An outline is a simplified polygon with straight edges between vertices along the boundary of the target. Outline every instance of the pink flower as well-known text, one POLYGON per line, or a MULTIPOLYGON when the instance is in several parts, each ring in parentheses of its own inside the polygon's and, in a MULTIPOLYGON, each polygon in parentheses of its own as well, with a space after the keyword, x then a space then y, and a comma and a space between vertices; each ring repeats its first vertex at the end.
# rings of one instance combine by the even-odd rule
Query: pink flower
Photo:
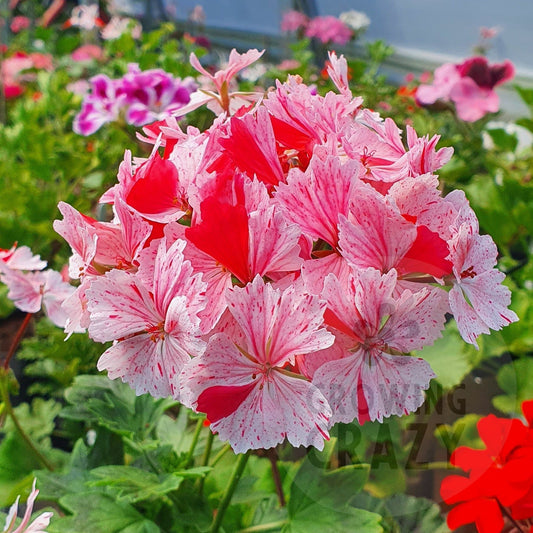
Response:
POLYGON ((352 38, 353 34, 352 30, 349 27, 336 17, 327 15, 329 16, 319 16, 311 19, 305 31, 305 35, 308 37, 314 37, 318 39, 323 43, 332 43, 342 45, 346 44, 352 38))
POLYGON ((281 24, 281 30, 284 32, 295 32, 301 29, 305 29, 309 22, 309 18, 304 14, 295 10, 291 10, 284 13, 282 17, 281 24))
POLYGON ((334 275, 329 275, 326 279, 323 296, 327 301, 327 309, 324 316, 326 324, 338 332, 336 345, 324 351, 312 354, 310 366, 314 357, 323 362, 312 374, 312 381, 324 394, 333 410, 331 423, 352 421, 355 417, 361 424, 367 420, 379 420, 392 415, 401 415, 416 410, 424 401, 423 391, 428 388, 431 378, 435 376, 427 362, 419 358, 398 355, 433 343, 444 327, 445 292, 425 289, 415 293, 406 290, 397 298, 392 297, 396 286, 396 273, 393 269, 383 276, 372 268, 353 273, 347 284, 341 284, 334 275))
POLYGON ((103 342, 114 340, 114 345, 103 353, 98 362, 99 371, 106 369, 111 379, 120 378, 131 385, 138 394, 149 393, 156 397, 179 396, 179 377, 182 369, 192 356, 198 356, 204 351, 204 344, 200 337, 198 312, 205 307, 204 293, 205 285, 198 274, 194 274, 190 263, 183 258, 184 241, 178 240, 168 248, 164 238, 155 249, 155 257, 147 250, 137 275, 114 269, 105 275, 93 280, 87 292, 88 307, 90 314, 89 334, 96 341, 103 342))
POLYGON ((74 61, 88 61, 93 59, 98 60, 102 59, 104 55, 104 52, 102 48, 96 45, 92 44, 86 44, 81 46, 72 52, 71 56, 74 61))
POLYGON ((33 255, 33 254, 29 247, 25 246, 18 247, 16 242, 9 250, 0 249, 0 262, 3 262, 9 269, 16 270, 41 270, 47 266, 46 261, 41 260, 39 255, 33 255))
POLYGON ((142 27, 140 23, 134 19, 128 18, 122 18, 114 15, 107 24, 101 31, 102 40, 113 40, 119 38, 122 34, 129 33, 133 39, 140 39, 142 32, 142 27))
POLYGON ((190 59, 191 65, 201 74, 207 78, 215 88, 205 86, 191 95, 190 103, 181 109, 181 113, 185 114, 205 104, 208 104, 208 108, 219 114, 223 112, 229 113, 233 113, 243 105, 254 103, 262 97, 264 93, 254 92, 250 93, 230 92, 230 86, 232 79, 236 76, 238 72, 249 66, 256 61, 262 56, 264 51, 259 52, 258 50, 252 49, 243 54, 239 54, 234 48, 230 53, 228 64, 225 68, 218 71, 213 75, 203 67, 195 54, 191 52, 190 59))
POLYGON ((26 503, 26 509, 22 520, 18 527, 15 528, 15 524, 20 496, 18 496, 14 504, 12 505, 6 518, 6 522, 2 533, 45 533, 44 528, 48 526, 53 514, 52 512, 45 512, 40 515, 30 524, 31 515, 32 513, 35 500, 40 491, 35 488, 36 482, 34 478, 31 492, 26 503))
POLYGON ((29 18, 24 16, 14 16, 10 24, 10 28, 13 33, 18 33, 24 29, 26 29, 30 27, 31 22, 29 18))
POLYGON ((70 18, 65 22, 64 27, 69 27, 74 26, 86 30, 90 30, 98 26, 101 27, 105 24, 103 22, 99 17, 99 7, 97 3, 95 4, 75 6, 72 10, 70 18))
POLYGON ((429 85, 419 85, 416 94, 417 101, 422 105, 431 105, 438 100, 454 102, 458 116, 465 121, 472 122, 478 120, 490 112, 497 112, 499 108, 499 98, 493 88, 513 78, 514 74, 514 65, 506 59, 505 63, 490 65, 485 57, 478 56, 468 59, 460 64, 447 63, 439 67, 435 72, 433 84, 429 85))
POLYGON ((182 373, 182 398, 197 411, 205 412, 213 430, 224 440, 228 440, 237 454, 249 449, 271 448, 287 438, 293 446, 314 446, 322 450, 324 438, 328 438, 327 428, 331 411, 321 392, 302 376, 291 370, 296 358, 332 345, 333 336, 321 327, 324 304, 317 298, 291 287, 282 292, 265 283, 258 275, 254 281, 241 289, 235 288, 228 292, 227 298, 230 312, 243 333, 236 338, 223 333, 212 336, 205 353, 189 363, 182 373))

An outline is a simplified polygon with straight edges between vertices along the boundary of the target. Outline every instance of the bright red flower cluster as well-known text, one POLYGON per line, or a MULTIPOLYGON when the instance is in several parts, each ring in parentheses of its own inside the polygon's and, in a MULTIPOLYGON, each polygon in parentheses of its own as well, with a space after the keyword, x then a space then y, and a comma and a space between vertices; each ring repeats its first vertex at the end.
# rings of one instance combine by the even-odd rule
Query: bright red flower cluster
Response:
POLYGON ((517 419, 504 419, 491 415, 480 419, 477 426, 480 437, 486 445, 485 449, 474 449, 466 447, 458 447, 451 456, 451 463, 470 473, 468 477, 453 475, 443 480, 441 487, 441 495, 447 504, 456 505, 448 514, 447 522, 450 529, 456 529, 464 524, 475 523, 479 533, 500 533, 507 523, 511 523, 518 531, 533 531, 533 400, 522 403, 522 409, 528 425, 517 419))

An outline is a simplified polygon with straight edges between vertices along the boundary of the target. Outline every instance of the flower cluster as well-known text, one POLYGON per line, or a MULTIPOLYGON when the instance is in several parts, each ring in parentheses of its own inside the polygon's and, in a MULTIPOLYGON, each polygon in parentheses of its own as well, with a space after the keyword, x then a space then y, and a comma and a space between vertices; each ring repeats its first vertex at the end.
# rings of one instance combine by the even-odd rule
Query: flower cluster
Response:
POLYGON ((205 132, 190 126, 184 133, 172 117, 143 129, 155 147, 149 158, 132 160, 129 151, 120 167, 117 182, 99 201, 113 205, 114 220, 102 223, 83 215, 64 202, 59 207, 64 218, 53 225, 73 249, 69 273, 81 283, 64 305, 69 315, 67 333, 84 326, 95 341, 115 341, 99 360, 97 368, 130 384, 139 394, 147 392, 157 397, 171 395, 187 406, 206 414, 212 428, 238 452, 274 446, 286 439, 294 445, 322 447, 334 422, 377 420, 414 411, 421 405, 433 373, 427 362, 409 353, 431 344, 441 335, 447 312, 453 312, 463 337, 474 345, 478 336, 518 319, 509 309, 510 291, 501 284, 504 275, 495 269, 497 249, 489 236, 480 235, 477 220, 461 190, 442 196, 435 171, 451 158, 451 148, 435 149, 439 137, 420 137, 408 127, 405 146, 395 122, 362 107, 362 99, 353 96, 348 86, 346 60, 331 53, 329 73, 338 90, 321 97, 294 75, 265 94, 229 92, 232 78, 262 55, 256 49, 240 55, 233 49, 227 68, 208 75, 193 54, 190 63, 211 80, 212 90, 195 92, 183 113, 207 102, 219 115, 205 132))
POLYGON ((43 308, 45 312, 53 323, 60 327, 66 326, 67 315, 62 306, 64 300, 74 293, 74 288, 64 279, 60 273, 51 269, 43 270, 48 264, 38 256, 34 256, 27 246, 18 247, 15 243, 9 250, 0 249, 0 281, 9 288, 8 297, 18 309, 28 313, 36 313, 43 308))
POLYGON ((2 60, 0 67, 1 84, 3 85, 3 93, 7 99, 14 98, 21 95, 24 91, 24 86, 26 82, 32 81, 36 78, 35 71, 42 69, 50 70, 53 68, 51 55, 36 52, 29 54, 20 51, 2 60))
POLYGON ((514 65, 508 60, 499 64, 490 65, 485 57, 480 56, 467 59, 462 64, 445 63, 435 70, 433 83, 420 85, 416 93, 416 100, 422 106, 434 104, 438 101, 453 102, 458 116, 462 121, 473 122, 478 120, 490 112, 497 112, 499 108, 499 98, 493 88, 512 79, 514 75, 514 65))
POLYGON ((284 13, 281 23, 281 29, 285 32, 300 32, 307 37, 319 39, 323 44, 332 43, 342 45, 346 44, 358 34, 363 32, 368 26, 371 23, 367 16, 363 13, 352 10, 341 14, 339 18, 330 15, 324 16, 318 16, 310 19, 304 14, 296 10, 292 10, 284 13))
POLYGON ((469 523, 475 523, 479 533, 499 533, 504 530, 506 520, 518 527, 517 531, 531 531, 533 520, 533 400, 523 402, 522 409, 527 425, 517 419, 504 419, 491 415, 480 419, 477 426, 479 434, 486 447, 485 449, 457 448, 451 456, 451 463, 468 472, 469 477, 454 475, 445 478, 441 485, 441 495, 447 504, 456 505, 448 514, 447 523, 452 530, 469 523))
POLYGON ((161 69, 153 69, 142 72, 136 64, 129 64, 127 73, 120 79, 111 79, 102 73, 91 78, 91 91, 84 99, 81 110, 75 118, 73 126, 74 131, 81 135, 90 135, 99 129, 103 124, 117 120, 123 115, 127 123, 137 126, 143 125, 172 116, 190 100, 190 94, 196 90, 196 84, 192 78, 175 78, 161 69))

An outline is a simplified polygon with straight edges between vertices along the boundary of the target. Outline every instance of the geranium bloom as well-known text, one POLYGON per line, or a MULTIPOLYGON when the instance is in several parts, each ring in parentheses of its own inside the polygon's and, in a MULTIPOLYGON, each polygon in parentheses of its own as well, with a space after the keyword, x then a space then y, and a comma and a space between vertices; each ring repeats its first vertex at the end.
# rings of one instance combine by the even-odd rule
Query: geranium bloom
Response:
POLYGON ((133 39, 140 39, 142 32, 142 27, 140 23, 134 19, 123 17, 113 16, 101 31, 102 40, 113 40, 119 38, 122 34, 129 33, 133 39))
POLYGON ((423 391, 429 387, 429 383, 434 374, 427 362, 420 358, 398 355, 433 343, 444 327, 445 296, 439 291, 424 290, 414 293, 406 290, 397 298, 392 297, 396 286, 396 273, 393 269, 383 276, 376 270, 370 268, 352 274, 347 283, 342 283, 332 274, 328 275, 325 282, 323 296, 327 302, 327 309, 324 316, 326 324, 334 331, 338 332, 336 345, 332 348, 315 354, 302 362, 314 383, 325 395, 333 410, 332 422, 347 422, 357 418, 360 423, 370 420, 379 420, 392 415, 401 415, 416 410, 424 401, 423 391))
POLYGON ((71 16, 65 23, 63 27, 69 27, 73 26, 81 28, 81 29, 90 30, 96 27, 101 27, 105 25, 99 17, 99 7, 97 3, 96 4, 82 5, 76 6, 72 9, 71 16))
POLYGON ((281 30, 285 32, 294 32, 303 29, 307 26, 309 22, 309 18, 304 14, 295 10, 291 10, 284 13, 282 17, 281 24, 281 30))
POLYGON ((60 327, 65 327, 68 315, 62 307, 63 302, 76 290, 68 283, 64 281, 60 273, 53 270, 41 270, 46 267, 46 262, 41 260, 39 256, 34 256, 29 248, 24 246, 17 248, 15 244, 10 250, 0 250, 0 281, 8 287, 9 291, 7 296, 17 308, 27 313, 36 313, 43 308, 45 312, 53 323, 60 327))
POLYGON ((433 85, 419 85, 416 94, 416 99, 422 105, 431 105, 438 100, 454 102, 458 117, 465 121, 472 122, 478 120, 490 112, 497 112, 499 108, 499 98, 493 88, 512 79, 514 75, 514 65, 508 60, 500 64, 490 65, 485 57, 480 56, 468 59, 460 64, 446 63, 435 70, 433 85))
POLYGON ((324 305, 315 297, 299 291, 292 287, 282 292, 267 285, 258 276, 243 289, 236 288, 228 292, 227 298, 230 311, 242 333, 236 338, 223 333, 212 336, 204 355, 192 360, 183 372, 181 380, 184 400, 198 411, 206 413, 214 432, 218 432, 221 438, 230 442, 235 452, 241 453, 249 449, 270 448, 287 438, 294 446, 309 445, 322 449, 331 411, 325 399, 318 389, 303 377, 291 370, 297 356, 310 353, 331 345, 334 337, 321 327, 324 305))
POLYGON ((310 20, 310 21, 305 30, 305 35, 308 37, 314 37, 318 39, 323 43, 332 43, 342 45, 346 44, 353 36, 353 32, 344 22, 333 16, 319 16, 310 20))
POLYGON ((441 494, 445 502, 455 506, 448 514, 447 521, 450 528, 455 529, 465 524, 475 522, 479 533, 500 533, 504 527, 503 510, 516 521, 533 518, 533 495, 531 488, 533 481, 533 439, 532 418, 533 400, 521 404, 529 426, 524 425, 520 420, 511 420, 498 418, 492 415, 480 419, 477 426, 479 434, 487 448, 478 450, 465 447, 456 448, 451 457, 450 462, 469 473, 469 477, 454 475, 445 478, 441 485, 441 494))
POLYGON ((204 344, 200 337, 198 312, 205 307, 205 285, 198 274, 193 273, 190 262, 184 260, 183 249, 186 243, 178 240, 168 248, 164 238, 158 245, 156 257, 147 252, 137 274, 113 270, 94 280, 87 291, 88 308, 90 315, 89 335, 96 341, 105 342, 111 340, 116 342, 99 359, 98 366, 100 370, 106 369, 111 380, 119 377, 129 384, 140 394, 148 392, 155 397, 179 396, 179 373, 192 356, 198 356, 203 352, 204 344))
POLYGON ((71 56, 74 61, 88 61, 92 59, 101 60, 104 56, 104 52, 102 48, 96 45, 92 44, 86 44, 81 46, 72 52, 71 56))
POLYGON ((26 29, 31 25, 31 21, 28 17, 22 16, 18 15, 20 16, 16 16, 11 20, 10 27, 11 31, 14 33, 18 33, 24 29, 26 29))
POLYGON ((17 517, 18 505, 20 497, 19 495, 15 502, 11 507, 7 516, 5 525, 2 531, 4 533, 47 533, 43 530, 48 526, 53 514, 52 512, 45 512, 40 515, 30 524, 31 515, 33 510, 34 503, 40 491, 35 488, 36 482, 34 478, 31 492, 26 503, 26 509, 23 518, 19 525, 15 529, 15 522, 17 517))

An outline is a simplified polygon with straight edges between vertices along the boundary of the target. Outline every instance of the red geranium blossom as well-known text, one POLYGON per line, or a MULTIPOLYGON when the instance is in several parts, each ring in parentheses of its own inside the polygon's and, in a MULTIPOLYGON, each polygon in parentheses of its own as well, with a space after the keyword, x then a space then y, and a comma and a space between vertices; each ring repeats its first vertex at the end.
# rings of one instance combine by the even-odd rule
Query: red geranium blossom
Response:
POLYGON ((444 479, 441 485, 441 495, 447 504, 458 504, 448 513, 447 524, 453 530, 465 524, 474 523, 480 533, 500 533, 504 527, 504 514, 516 521, 529 519, 533 517, 533 423, 533 400, 522 403, 522 410, 528 422, 527 426, 517 419, 507 420, 490 415, 479 420, 477 427, 480 437, 486 445, 486 449, 457 448, 451 456, 451 463, 470 473, 468 477, 453 475, 444 479))

